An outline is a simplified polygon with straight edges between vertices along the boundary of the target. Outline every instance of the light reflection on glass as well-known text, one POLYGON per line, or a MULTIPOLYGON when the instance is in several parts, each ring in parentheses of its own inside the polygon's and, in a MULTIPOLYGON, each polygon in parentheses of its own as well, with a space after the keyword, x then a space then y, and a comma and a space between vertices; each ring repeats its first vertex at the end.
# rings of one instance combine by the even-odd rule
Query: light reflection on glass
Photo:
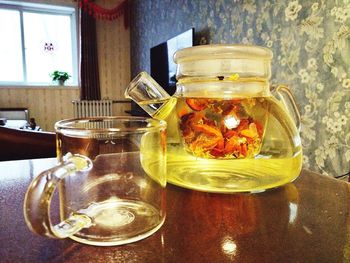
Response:
POLYGON ((225 125, 228 129, 232 129, 237 128, 240 123, 240 119, 239 119, 236 117, 232 115, 227 116, 224 120, 225 125))

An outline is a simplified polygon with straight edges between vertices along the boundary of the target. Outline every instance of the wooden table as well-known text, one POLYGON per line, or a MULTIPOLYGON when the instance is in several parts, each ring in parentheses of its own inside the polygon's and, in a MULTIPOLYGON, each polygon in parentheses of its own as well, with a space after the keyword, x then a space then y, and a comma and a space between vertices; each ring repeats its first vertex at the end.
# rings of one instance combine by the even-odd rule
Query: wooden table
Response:
POLYGON ((97 247, 79 244, 69 239, 61 240, 46 239, 31 233, 25 225, 22 209, 24 194, 30 182, 38 173, 54 164, 56 159, 31 160, 0 162, 0 262, 188 262, 192 263, 197 262, 309 262, 350 262, 349 199, 349 184, 304 170, 296 181, 280 188, 257 194, 213 194, 183 189, 168 184, 167 201, 167 221, 160 230, 149 238, 127 245, 111 247, 97 247))

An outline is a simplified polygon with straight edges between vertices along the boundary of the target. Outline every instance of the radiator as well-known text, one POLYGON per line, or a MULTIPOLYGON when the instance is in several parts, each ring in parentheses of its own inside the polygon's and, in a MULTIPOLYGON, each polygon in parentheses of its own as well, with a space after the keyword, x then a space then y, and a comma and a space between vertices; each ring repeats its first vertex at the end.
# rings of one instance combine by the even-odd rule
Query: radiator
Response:
POLYGON ((76 101, 72 101, 73 105, 74 117, 77 118, 87 117, 108 116, 112 116, 113 114, 112 109, 113 101, 111 100, 74 100, 76 101))

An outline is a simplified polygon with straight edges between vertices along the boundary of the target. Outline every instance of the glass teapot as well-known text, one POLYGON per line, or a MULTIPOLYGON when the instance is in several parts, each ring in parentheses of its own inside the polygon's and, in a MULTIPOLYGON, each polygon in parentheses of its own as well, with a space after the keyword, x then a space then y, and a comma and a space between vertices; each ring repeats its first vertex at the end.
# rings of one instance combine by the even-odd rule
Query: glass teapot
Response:
POLYGON ((173 60, 178 64, 176 77, 178 81, 175 94, 170 97, 147 73, 142 72, 132 80, 125 92, 125 96, 132 99, 152 117, 166 120, 168 124, 167 163, 167 181, 178 186, 202 191, 223 193, 246 192, 259 192, 285 184, 294 180, 300 174, 302 163, 302 147, 299 134, 300 116, 293 97, 288 88, 282 85, 270 88, 269 81, 271 74, 271 66, 272 52, 267 48, 243 45, 202 45, 183 49, 176 52, 173 60), (279 99, 275 98, 272 93, 276 94, 279 99))

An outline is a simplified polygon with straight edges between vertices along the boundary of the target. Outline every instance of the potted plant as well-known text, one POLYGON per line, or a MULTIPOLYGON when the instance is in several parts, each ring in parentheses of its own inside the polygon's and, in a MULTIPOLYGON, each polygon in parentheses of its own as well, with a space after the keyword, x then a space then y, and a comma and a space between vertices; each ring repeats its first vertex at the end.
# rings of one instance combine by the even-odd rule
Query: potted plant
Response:
POLYGON ((52 73, 49 75, 51 76, 53 81, 57 81, 59 84, 60 85, 64 85, 65 81, 69 79, 71 76, 66 72, 56 70, 52 73))

